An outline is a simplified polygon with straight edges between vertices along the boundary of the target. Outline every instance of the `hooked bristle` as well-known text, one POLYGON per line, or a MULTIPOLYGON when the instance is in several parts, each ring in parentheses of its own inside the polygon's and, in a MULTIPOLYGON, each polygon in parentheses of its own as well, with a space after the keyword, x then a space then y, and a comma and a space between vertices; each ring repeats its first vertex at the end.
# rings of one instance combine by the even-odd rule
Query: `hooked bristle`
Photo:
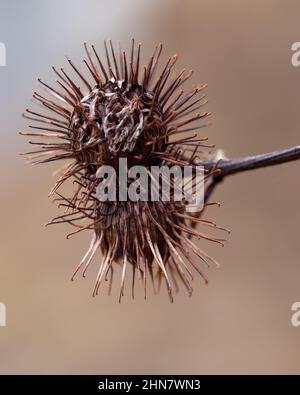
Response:
MULTIPOLYGON (((60 206, 66 209, 65 213, 54 218, 49 224, 68 223, 77 229, 66 237, 86 230, 93 231, 93 237, 89 248, 76 269, 72 279, 81 269, 84 277, 98 250, 102 253, 93 295, 97 295, 102 281, 107 280, 111 291, 115 264, 120 264, 122 268, 119 300, 124 295, 126 272, 132 266, 132 296, 134 295, 135 275, 139 274, 146 296, 147 276, 151 279, 155 291, 164 278, 171 302, 178 287, 176 279, 180 279, 191 296, 192 290, 193 269, 208 281, 191 254, 197 257, 208 266, 218 263, 200 248, 191 238, 210 240, 223 246, 224 240, 210 236, 190 225, 196 224, 218 229, 215 223, 187 213, 186 201, 164 200, 160 198, 156 201, 124 201, 119 198, 113 201, 101 201, 97 195, 97 189, 103 177, 98 174, 102 166, 109 166, 115 170, 117 180, 120 176, 119 159, 126 159, 127 173, 135 166, 143 166, 150 180, 150 166, 178 166, 181 170, 186 166, 195 167, 203 155, 203 150, 213 146, 206 144, 207 137, 198 137, 197 133, 187 134, 206 125, 197 123, 208 117, 210 112, 197 113, 207 102, 205 95, 197 96, 206 86, 201 84, 185 94, 181 87, 193 73, 184 70, 172 76, 173 69, 178 57, 177 53, 169 59, 155 79, 163 44, 157 45, 146 66, 141 67, 141 45, 132 40, 129 57, 119 46, 116 52, 110 39, 108 44, 104 40, 105 66, 94 46, 83 45, 87 58, 82 61, 89 75, 88 77, 68 58, 68 62, 77 79, 72 78, 63 68, 57 69, 53 67, 58 87, 54 88, 38 79, 39 83, 53 98, 34 92, 32 97, 48 111, 41 113, 27 109, 22 116, 38 124, 28 126, 40 132, 21 132, 21 134, 43 139, 29 142, 41 148, 28 154, 33 164, 64 160, 69 160, 51 191, 51 195, 56 194, 60 206), (59 188, 68 180, 72 180, 76 187, 71 197, 63 196, 59 188)), ((170 180, 168 185, 172 193, 183 187, 170 180)), ((205 174, 205 180, 214 173, 215 169, 205 174)), ((141 194, 145 192, 141 183, 138 188, 141 194)), ((128 184, 138 182, 136 178, 128 184)))

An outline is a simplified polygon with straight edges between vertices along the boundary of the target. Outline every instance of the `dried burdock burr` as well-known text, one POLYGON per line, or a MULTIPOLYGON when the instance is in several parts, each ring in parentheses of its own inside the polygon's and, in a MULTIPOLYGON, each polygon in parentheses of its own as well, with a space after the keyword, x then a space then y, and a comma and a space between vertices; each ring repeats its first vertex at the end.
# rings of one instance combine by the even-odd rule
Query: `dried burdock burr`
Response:
MULTIPOLYGON (((200 264, 217 264, 193 239, 212 241, 223 245, 224 240, 209 235, 202 229, 195 229, 192 224, 213 228, 217 227, 214 223, 188 212, 186 200, 177 201, 173 199, 152 201, 147 199, 135 201, 117 199, 112 201, 102 201, 97 195, 97 189, 102 179, 99 175, 99 169, 103 166, 111 166, 119 177, 119 159, 126 159, 127 166, 126 171, 137 165, 143 166, 151 179, 150 166, 177 166, 182 169, 186 166, 196 167, 196 163, 206 158, 205 153, 210 146, 206 144, 206 139, 197 135, 198 129, 206 125, 202 122, 209 116, 209 112, 200 112, 207 101, 202 93, 205 85, 196 86, 186 93, 180 88, 192 74, 184 71, 172 77, 172 70, 178 55, 170 56, 163 68, 158 67, 163 45, 156 47, 146 66, 140 67, 141 45, 136 46, 133 39, 129 56, 119 48, 116 52, 111 42, 104 43, 106 66, 93 46, 84 45, 87 57, 84 61, 88 77, 68 59, 73 77, 63 69, 52 68, 57 77, 57 89, 39 80, 51 97, 34 92, 33 98, 47 110, 42 113, 27 109, 24 116, 36 123, 29 126, 34 132, 21 132, 21 134, 41 139, 30 143, 39 146, 38 150, 26 154, 33 164, 44 163, 60 160, 67 160, 63 173, 56 182, 51 193, 66 211, 52 220, 49 224, 68 223, 77 229, 69 235, 86 230, 92 231, 93 235, 90 246, 73 275, 82 270, 84 276, 97 251, 102 251, 93 295, 97 295, 102 280, 107 280, 111 289, 115 264, 121 265, 120 300, 123 295, 126 272, 132 267, 132 296, 134 291, 136 273, 142 282, 146 294, 147 277, 151 279, 155 290, 164 278, 171 301, 179 279, 191 295, 192 289, 193 270, 197 272, 207 281, 200 264), (74 194, 67 198, 59 188, 68 180, 72 180, 75 187, 74 194)), ((204 180, 219 172, 215 164, 205 173, 204 180)), ((176 183, 170 179, 171 197, 176 189, 176 183)))

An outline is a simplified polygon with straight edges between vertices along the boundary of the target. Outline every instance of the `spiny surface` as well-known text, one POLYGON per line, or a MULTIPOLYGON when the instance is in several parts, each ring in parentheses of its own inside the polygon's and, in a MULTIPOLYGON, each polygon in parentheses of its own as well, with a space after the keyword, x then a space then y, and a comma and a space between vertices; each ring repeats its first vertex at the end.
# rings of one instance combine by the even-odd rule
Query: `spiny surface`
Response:
MULTIPOLYGON (((132 271, 132 297, 134 293, 136 272, 142 282, 146 297, 147 277, 151 278, 155 290, 160 287, 161 279, 165 280, 170 298, 173 302, 173 290, 178 291, 178 278, 192 294, 191 282, 194 269, 207 281, 194 256, 209 266, 211 262, 218 264, 194 242, 191 238, 211 240, 222 245, 224 240, 213 237, 193 228, 195 223, 205 226, 218 227, 213 222, 189 214, 186 210, 186 201, 112 201, 103 202, 97 198, 96 190, 100 180, 96 173, 102 165, 111 165, 118 175, 119 158, 127 158, 128 170, 133 166, 142 164, 150 172, 151 166, 193 166, 203 158, 203 151, 209 147, 206 143, 207 138, 197 137, 197 130, 206 125, 197 123, 208 116, 208 112, 194 113, 206 104, 205 95, 199 95, 206 85, 195 87, 186 93, 180 88, 193 73, 184 71, 172 77, 171 72, 178 55, 171 56, 156 78, 155 74, 162 51, 162 45, 157 46, 147 65, 140 70, 140 44, 136 47, 133 39, 129 58, 119 47, 116 53, 110 40, 110 49, 104 41, 107 66, 104 66, 94 46, 84 46, 88 58, 84 62, 90 77, 86 77, 69 59, 68 61, 76 77, 70 77, 62 67, 59 71, 53 67, 57 78, 58 90, 38 80, 53 98, 48 98, 36 92, 32 96, 48 111, 40 113, 27 109, 23 116, 38 123, 30 126, 36 132, 21 132, 21 134, 43 139, 29 143, 40 146, 38 150, 25 154, 35 164, 67 159, 63 172, 50 192, 57 195, 59 206, 67 208, 65 213, 54 218, 49 224, 68 223, 77 229, 71 235, 86 230, 92 231, 93 235, 90 246, 73 275, 82 270, 84 276, 96 253, 100 248, 102 255, 94 288, 95 296, 103 280, 108 280, 110 293, 112 285, 115 264, 121 265, 122 269, 119 300, 123 296, 126 272, 131 265, 132 271), (72 180, 76 187, 72 196, 65 197, 59 189, 68 180, 72 180)), ((174 182, 169 182, 171 196, 175 189, 174 182)), ((218 170, 214 169, 206 174, 205 179, 218 170)))

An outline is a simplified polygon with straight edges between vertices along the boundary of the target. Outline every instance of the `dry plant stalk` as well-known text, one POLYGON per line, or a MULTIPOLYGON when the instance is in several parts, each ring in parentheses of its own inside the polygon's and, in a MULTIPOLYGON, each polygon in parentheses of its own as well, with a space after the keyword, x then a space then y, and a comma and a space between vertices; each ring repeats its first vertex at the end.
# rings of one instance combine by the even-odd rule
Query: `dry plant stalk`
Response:
MULTIPOLYGON (((218 162, 206 159, 205 150, 212 147, 206 144, 207 138, 198 136, 196 131, 206 125, 201 122, 209 116, 209 112, 198 112, 207 102, 203 93, 204 85, 197 86, 185 93, 181 88, 193 72, 182 71, 173 77, 171 73, 178 55, 171 56, 156 78, 155 74, 162 50, 161 44, 156 47, 146 67, 140 67, 140 44, 136 46, 133 39, 129 56, 119 47, 116 52, 111 42, 104 44, 107 67, 103 63, 94 46, 84 45, 87 59, 83 61, 88 73, 88 78, 68 59, 69 64, 76 78, 72 77, 63 69, 53 69, 57 77, 58 88, 53 88, 39 79, 40 83, 52 97, 45 96, 34 91, 33 98, 47 110, 42 113, 27 109, 23 116, 36 123, 29 126, 33 131, 20 134, 41 139, 29 143, 38 146, 37 150, 25 154, 33 164, 44 163, 61 160, 69 160, 49 195, 55 195, 60 207, 65 207, 65 212, 52 220, 49 224, 68 223, 77 229, 67 236, 87 230, 92 231, 93 235, 90 247, 78 265, 72 278, 81 270, 84 277, 96 253, 100 249, 102 254, 93 294, 97 295, 102 281, 107 279, 109 294, 111 290, 115 263, 122 266, 119 301, 124 294, 125 277, 128 267, 132 268, 132 297, 134 293, 136 272, 142 282, 146 298, 147 278, 151 279, 154 289, 158 289, 163 278, 171 301, 173 301, 173 293, 178 290, 178 278, 192 295, 193 270, 197 272, 208 282, 195 257, 208 266, 212 263, 218 265, 216 261, 202 250, 193 239, 208 240, 223 245, 225 240, 210 235, 201 229, 194 229, 195 224, 208 228, 218 228, 216 224, 202 218, 202 212, 195 217, 186 212, 186 201, 99 201, 95 193, 98 184, 97 171, 102 165, 110 165, 118 172, 118 162, 120 158, 127 158, 128 168, 138 164, 148 169, 153 165, 178 166, 194 166, 202 160, 206 168, 205 180, 213 180, 210 185, 214 186, 220 172, 218 162), (72 180, 76 187, 72 196, 65 197, 59 188, 68 180, 72 180)), ((174 183, 170 182, 170 190, 174 192, 174 183)))

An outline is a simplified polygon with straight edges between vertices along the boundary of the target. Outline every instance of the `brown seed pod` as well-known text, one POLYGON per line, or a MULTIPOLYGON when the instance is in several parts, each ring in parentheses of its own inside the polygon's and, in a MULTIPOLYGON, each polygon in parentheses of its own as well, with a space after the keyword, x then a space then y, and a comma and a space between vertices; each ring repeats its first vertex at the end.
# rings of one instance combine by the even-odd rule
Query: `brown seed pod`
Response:
MULTIPOLYGON (((110 40, 110 49, 105 45, 107 67, 104 66, 93 45, 90 50, 85 43, 87 58, 84 63, 89 73, 88 80, 70 59, 69 64, 81 82, 82 88, 62 69, 53 69, 58 78, 59 90, 39 81, 54 98, 49 98, 35 92, 33 96, 48 111, 43 114, 26 109, 25 117, 38 123, 29 127, 37 132, 21 132, 21 134, 42 138, 41 142, 29 142, 41 147, 36 151, 27 153, 32 163, 44 163, 63 159, 69 160, 62 176, 58 179, 50 194, 56 194, 60 205, 66 207, 66 212, 52 220, 49 224, 68 223, 77 228, 72 234, 91 229, 93 236, 90 247, 78 266, 73 276, 80 270, 85 274, 98 248, 103 253, 94 289, 94 296, 98 293, 101 282, 109 279, 109 293, 111 288, 115 263, 122 265, 120 300, 124 293, 125 276, 129 266, 132 266, 132 296, 134 291, 136 271, 143 282, 146 296, 147 276, 152 279, 154 290, 164 277, 170 297, 173 302, 173 289, 178 290, 176 277, 182 280, 190 295, 192 291, 191 282, 193 276, 191 268, 195 270, 207 281, 204 275, 191 255, 195 255, 208 265, 216 262, 198 247, 190 238, 207 239, 223 245, 223 240, 208 235, 190 225, 197 223, 207 226, 216 227, 214 223, 186 213, 186 201, 164 200, 150 201, 101 201, 97 196, 96 191, 100 181, 97 170, 104 165, 112 166, 119 178, 119 158, 127 160, 127 171, 137 164, 146 168, 150 179, 150 166, 193 166, 200 160, 204 149, 211 146, 206 145, 206 138, 199 138, 194 131, 206 125, 197 123, 208 116, 208 112, 194 113, 206 103, 204 94, 199 95, 206 85, 198 86, 186 93, 180 88, 192 74, 184 71, 172 78, 171 72, 178 55, 170 57, 158 77, 154 77, 163 46, 157 46, 147 65, 140 71, 140 44, 136 47, 133 39, 130 57, 120 50, 116 53, 110 40), (58 188, 69 178, 77 185, 73 195, 69 198, 62 195, 58 188), (82 220, 86 220, 87 224, 82 224, 82 220)), ((169 181, 172 197, 176 188, 174 181, 169 181)), ((218 169, 214 169, 205 174, 206 179, 218 169)))

